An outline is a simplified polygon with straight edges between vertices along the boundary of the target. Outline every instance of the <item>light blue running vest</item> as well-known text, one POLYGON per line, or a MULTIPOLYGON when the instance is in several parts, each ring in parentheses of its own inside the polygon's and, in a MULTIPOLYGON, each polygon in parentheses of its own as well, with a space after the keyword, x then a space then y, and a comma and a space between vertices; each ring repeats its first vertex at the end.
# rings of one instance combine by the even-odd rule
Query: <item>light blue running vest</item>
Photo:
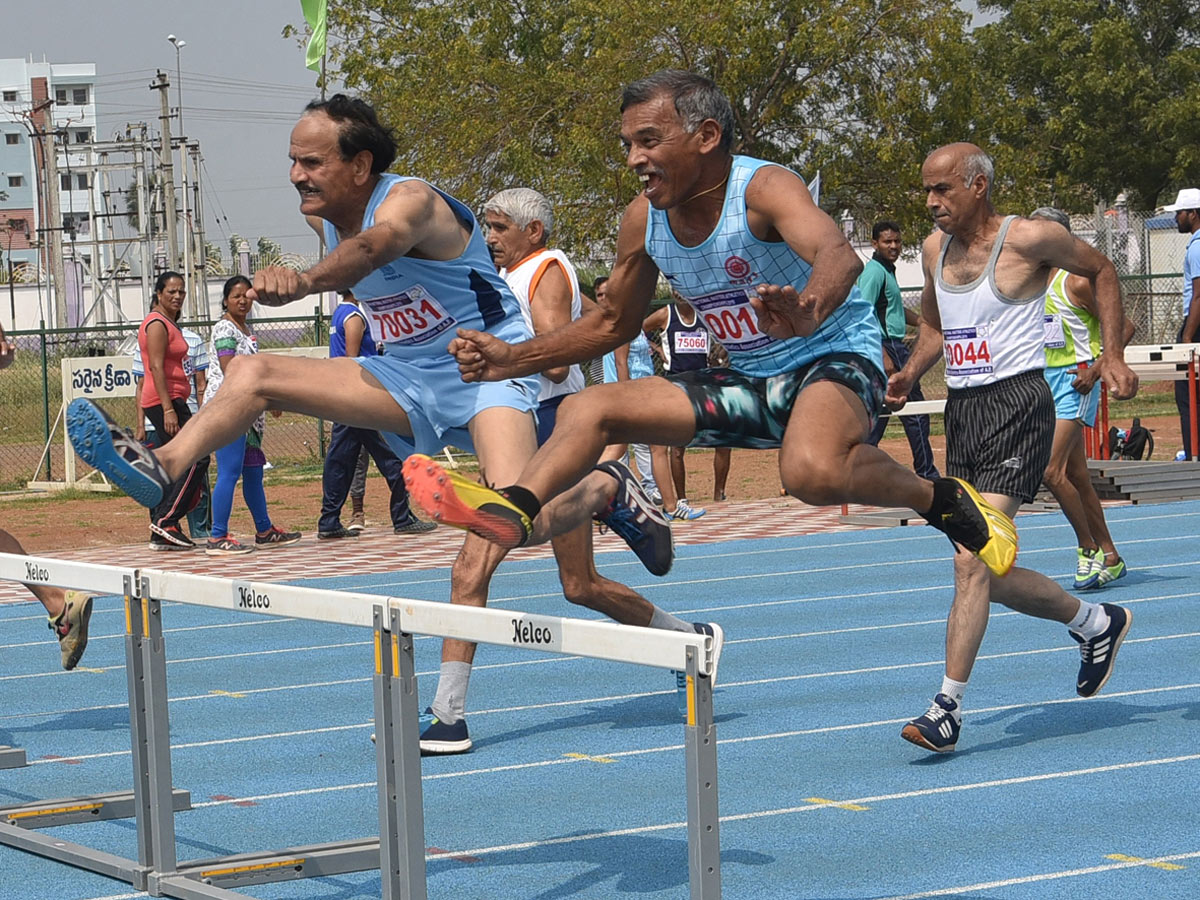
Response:
POLYGON ((650 207, 646 227, 645 249, 671 285, 691 303, 714 338, 728 350, 732 369, 750 376, 765 377, 795 370, 817 359, 841 352, 854 352, 872 361, 882 371, 882 334, 872 308, 854 285, 848 297, 810 337, 777 340, 758 331, 756 316, 748 301, 759 284, 791 285, 799 292, 803 291, 813 268, 785 243, 766 243, 753 235, 747 224, 745 193, 752 176, 760 167, 776 164, 744 156, 734 156, 721 217, 713 233, 697 247, 684 247, 673 237, 666 211, 650 207))
MULTIPOLYGON (((497 272, 474 215, 464 204, 432 185, 433 190, 447 202, 459 220, 471 228, 467 249, 456 259, 444 261, 426 260, 405 256, 382 265, 353 286, 352 291, 359 300, 376 342, 383 346, 385 355, 409 359, 448 358, 447 347, 459 327, 487 331, 510 343, 528 340, 531 335, 520 313, 517 299, 497 272)), ((364 231, 374 224, 375 212, 395 184, 416 178, 383 173, 370 199, 361 224, 364 231)), ((330 252, 340 243, 335 226, 325 220, 323 233, 330 252)))

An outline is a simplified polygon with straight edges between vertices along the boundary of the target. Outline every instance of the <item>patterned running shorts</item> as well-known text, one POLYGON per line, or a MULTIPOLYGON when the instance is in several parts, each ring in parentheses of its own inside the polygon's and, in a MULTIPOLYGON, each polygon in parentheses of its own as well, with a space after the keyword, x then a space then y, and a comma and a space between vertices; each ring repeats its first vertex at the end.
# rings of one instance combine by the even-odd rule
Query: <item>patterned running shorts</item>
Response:
POLYGON ((708 368, 666 376, 688 395, 695 412, 697 431, 689 446, 767 449, 780 447, 797 394, 807 386, 819 382, 834 382, 849 387, 862 401, 868 417, 867 433, 873 428, 882 408, 886 384, 883 374, 868 358, 852 353, 836 353, 822 358, 798 369, 767 377, 747 376, 726 368, 708 368))

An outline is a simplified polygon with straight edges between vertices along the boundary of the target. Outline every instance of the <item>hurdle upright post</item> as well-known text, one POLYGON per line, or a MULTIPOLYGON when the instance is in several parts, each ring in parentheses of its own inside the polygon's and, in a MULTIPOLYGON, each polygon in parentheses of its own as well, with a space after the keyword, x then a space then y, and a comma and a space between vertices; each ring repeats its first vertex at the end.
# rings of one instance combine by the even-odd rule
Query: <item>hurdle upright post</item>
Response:
POLYGON ((423 811, 419 742, 418 699, 412 635, 402 631, 398 609, 376 605, 374 609, 374 636, 375 658, 374 693, 378 782, 381 887, 383 900, 427 900, 423 811))
POLYGON ((1197 420, 1198 395, 1200 395, 1200 383, 1198 383, 1197 362, 1197 355, 1196 350, 1192 349, 1189 354, 1188 369, 1188 402, 1189 406, 1191 461, 1197 461, 1200 457, 1200 424, 1197 420))
POLYGON ((712 679, 710 675, 700 676, 696 649, 690 646, 686 652, 687 703, 686 748, 688 832, 690 899, 695 900, 719 900, 721 893, 718 792, 717 785, 717 738, 713 710, 712 679))
POLYGON ((137 613, 128 624, 137 634, 140 653, 139 684, 134 686, 135 674, 133 668, 129 668, 131 706, 131 721, 140 721, 144 737, 135 741, 135 790, 142 788, 145 799, 138 802, 146 814, 148 827, 139 831, 139 842, 146 842, 148 847, 139 846, 139 853, 148 852, 151 865, 145 889, 154 895, 161 892, 159 879, 173 875, 179 870, 175 838, 166 663, 160 601, 150 596, 150 580, 143 576, 137 613), (139 707, 139 715, 135 718, 132 707, 135 697, 139 707), (138 761, 137 748, 141 745, 142 759, 138 761))

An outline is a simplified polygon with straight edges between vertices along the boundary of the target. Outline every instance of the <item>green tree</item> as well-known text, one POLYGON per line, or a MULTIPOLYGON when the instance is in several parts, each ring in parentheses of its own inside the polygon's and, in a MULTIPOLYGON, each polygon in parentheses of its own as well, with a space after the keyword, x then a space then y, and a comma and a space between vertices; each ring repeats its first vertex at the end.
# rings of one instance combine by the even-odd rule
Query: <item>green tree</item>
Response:
POLYGON ((1088 209, 1095 200, 1111 200, 1126 189, 1134 206, 1154 207, 1168 188, 1200 178, 1200 2, 1196 0, 1160 0, 1150 3, 1131 0, 986 0, 980 9, 1004 14, 998 21, 975 30, 976 65, 981 77, 980 141, 997 155, 998 168, 1012 184, 1008 199, 1026 207, 1052 202, 1076 210, 1088 209))
POLYGON ((396 131, 401 150, 394 169, 423 176, 478 207, 492 192, 517 185, 534 186, 553 199, 560 224, 556 242, 586 257, 610 255, 618 215, 639 187, 625 167, 618 142, 620 89, 627 82, 666 66, 683 67, 710 75, 732 99, 738 121, 737 150, 788 164, 810 178, 820 168, 826 209, 849 208, 862 219, 884 214, 926 222, 915 187, 920 159, 933 145, 962 137, 970 103, 944 104, 941 97, 957 86, 945 84, 940 60, 970 60, 965 15, 953 0, 846 0, 838 4, 805 0, 668 0, 653 4, 613 3, 609 0, 346 0, 330 7, 330 29, 336 37, 332 65, 349 88, 369 97, 396 131))
POLYGON ((257 244, 257 267, 262 268, 267 266, 279 264, 282 258, 282 249, 280 244, 276 241, 268 237, 263 236, 258 239, 257 244))

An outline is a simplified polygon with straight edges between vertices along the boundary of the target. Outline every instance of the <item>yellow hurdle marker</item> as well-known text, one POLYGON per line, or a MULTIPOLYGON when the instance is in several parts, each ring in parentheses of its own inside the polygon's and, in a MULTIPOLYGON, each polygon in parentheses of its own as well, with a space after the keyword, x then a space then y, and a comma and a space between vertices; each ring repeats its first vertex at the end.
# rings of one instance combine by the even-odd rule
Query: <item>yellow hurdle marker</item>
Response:
POLYGON ((854 811, 865 811, 870 809, 869 807, 856 804, 839 802, 827 799, 811 797, 805 798, 804 802, 820 806, 824 806, 854 811))
POLYGON ((570 758, 585 761, 589 761, 599 763, 616 763, 615 759, 608 757, 598 756, 594 756, 578 753, 565 753, 564 756, 570 758))
POLYGON ((1117 861, 1128 862, 1143 863, 1147 866, 1169 871, 1184 870, 1186 866, 1165 862, 1151 862, 1139 857, 1122 854, 1108 854, 1106 858, 1117 861))
POLYGON ((208 691, 210 695, 222 696, 231 698, 244 699, 246 695, 245 694, 216 689, 208 691))

